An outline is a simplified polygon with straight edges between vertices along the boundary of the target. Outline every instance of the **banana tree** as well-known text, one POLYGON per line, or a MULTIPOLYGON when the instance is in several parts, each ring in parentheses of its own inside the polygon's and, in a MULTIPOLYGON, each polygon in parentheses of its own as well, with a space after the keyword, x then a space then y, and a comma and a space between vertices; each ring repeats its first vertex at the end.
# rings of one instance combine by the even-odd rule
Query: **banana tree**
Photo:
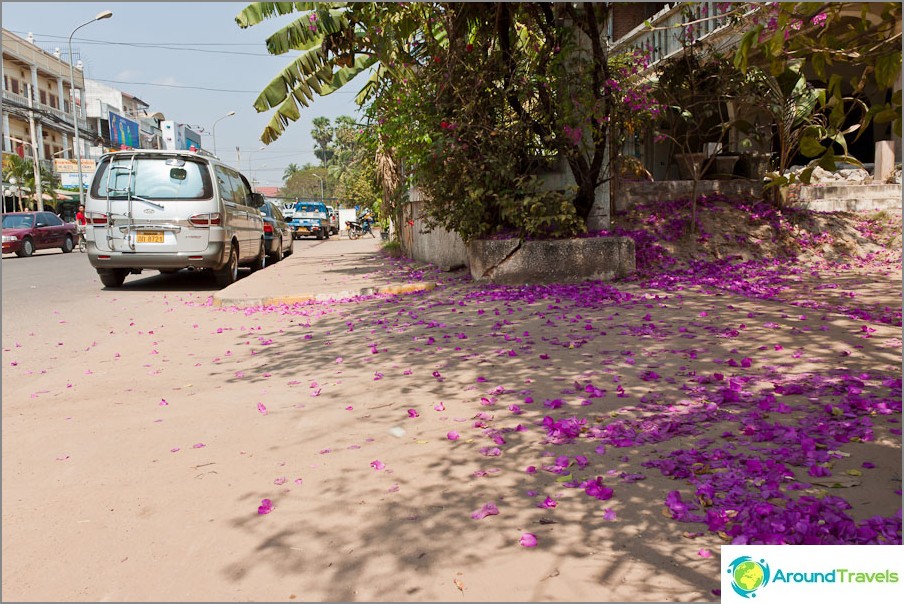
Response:
POLYGON ((260 24, 267 20, 297 13, 299 17, 266 38, 266 47, 272 55, 282 55, 294 50, 300 52, 274 77, 253 103, 258 113, 274 109, 274 114, 261 136, 261 141, 268 145, 279 138, 290 123, 299 120, 301 107, 307 107, 319 96, 326 96, 343 87, 362 73, 370 72, 370 76, 356 96, 356 102, 362 106, 375 91, 381 79, 389 75, 404 76, 416 62, 417 46, 408 45, 425 23, 419 16, 422 8, 418 3, 385 3, 258 2, 248 5, 234 20, 243 29, 260 24))

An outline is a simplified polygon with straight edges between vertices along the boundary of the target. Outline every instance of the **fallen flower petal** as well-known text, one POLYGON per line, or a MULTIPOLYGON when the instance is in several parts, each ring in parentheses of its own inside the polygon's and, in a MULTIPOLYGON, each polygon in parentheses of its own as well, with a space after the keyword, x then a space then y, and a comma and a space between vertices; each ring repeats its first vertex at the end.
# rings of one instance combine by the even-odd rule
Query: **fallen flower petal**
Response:
POLYGON ((471 519, 479 520, 491 515, 498 515, 499 511, 496 505, 492 503, 487 503, 482 506, 479 510, 475 510, 471 515, 471 519))
POLYGON ((520 538, 519 542, 521 546, 531 548, 537 546, 538 542, 537 538, 534 534, 528 533, 524 533, 520 538))
POLYGON ((381 470, 385 468, 385 464, 379 460, 375 460, 370 463, 370 466, 376 470, 381 470))
POLYGON ((268 412, 266 407, 263 403, 259 402, 257 405, 257 408, 260 413, 266 416, 268 412))

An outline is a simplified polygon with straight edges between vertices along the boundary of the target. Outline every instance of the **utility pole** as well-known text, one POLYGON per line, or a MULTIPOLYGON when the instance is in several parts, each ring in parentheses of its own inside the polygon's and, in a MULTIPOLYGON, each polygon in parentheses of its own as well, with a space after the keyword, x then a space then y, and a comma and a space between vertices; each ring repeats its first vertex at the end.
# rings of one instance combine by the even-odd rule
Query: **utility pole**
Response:
POLYGON ((27 83, 27 96, 29 108, 29 121, 35 184, 35 195, 37 203, 37 211, 44 211, 43 202, 43 194, 40 173, 40 168, 36 135, 36 129, 34 117, 33 101, 33 87, 27 83))

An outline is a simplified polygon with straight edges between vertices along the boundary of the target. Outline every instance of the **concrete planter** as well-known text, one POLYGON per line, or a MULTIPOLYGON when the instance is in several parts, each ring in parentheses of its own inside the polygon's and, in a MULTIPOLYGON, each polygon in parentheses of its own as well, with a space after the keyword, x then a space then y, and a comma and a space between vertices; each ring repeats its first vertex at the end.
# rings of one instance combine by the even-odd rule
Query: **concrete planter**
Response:
POLYGON ((468 243, 468 255, 470 271, 473 278, 478 281, 510 285, 518 285, 538 283, 575 283, 590 280, 608 280, 627 276, 635 271, 635 249, 633 240, 626 237, 597 237, 560 240, 527 241, 519 239, 489 240, 476 240, 468 243))

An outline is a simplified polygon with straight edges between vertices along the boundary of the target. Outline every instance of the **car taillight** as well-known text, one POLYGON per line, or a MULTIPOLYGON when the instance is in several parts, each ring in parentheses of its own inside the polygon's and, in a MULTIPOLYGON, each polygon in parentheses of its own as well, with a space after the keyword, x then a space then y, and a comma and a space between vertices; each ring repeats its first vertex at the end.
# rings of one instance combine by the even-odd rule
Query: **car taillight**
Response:
POLYGON ((86 220, 88 224, 97 225, 106 225, 108 222, 108 217, 106 214, 89 212, 90 213, 86 213, 86 220))
POLYGON ((271 234, 273 233, 273 229, 272 225, 268 223, 264 223, 263 228, 264 233, 271 234))
POLYGON ((203 227, 218 226, 222 224, 221 213, 206 213, 204 214, 197 214, 190 217, 189 222, 194 226, 203 227))

